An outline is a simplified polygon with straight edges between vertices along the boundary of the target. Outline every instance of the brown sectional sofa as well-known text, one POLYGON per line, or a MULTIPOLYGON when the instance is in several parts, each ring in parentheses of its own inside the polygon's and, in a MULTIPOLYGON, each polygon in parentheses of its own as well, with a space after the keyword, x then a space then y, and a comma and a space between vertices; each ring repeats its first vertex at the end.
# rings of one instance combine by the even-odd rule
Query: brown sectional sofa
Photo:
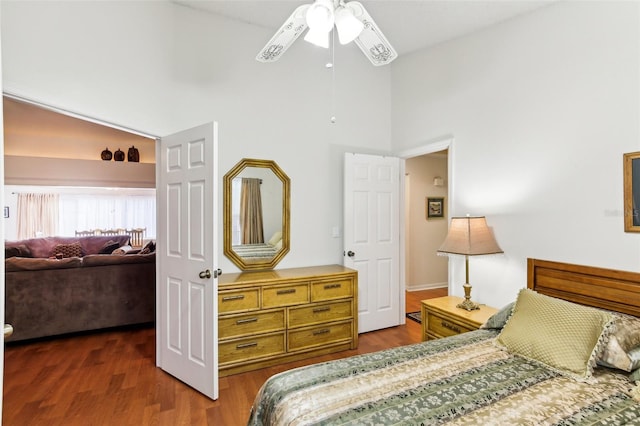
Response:
POLYGON ((9 342, 112 327, 155 322, 155 252, 144 254, 100 254, 111 241, 121 245, 127 245, 129 235, 118 236, 68 237, 51 237, 5 242, 5 261, 6 305, 5 322, 13 326, 15 332, 7 341, 9 342), (70 244, 80 242, 83 256, 58 259, 53 257, 59 244, 70 244))

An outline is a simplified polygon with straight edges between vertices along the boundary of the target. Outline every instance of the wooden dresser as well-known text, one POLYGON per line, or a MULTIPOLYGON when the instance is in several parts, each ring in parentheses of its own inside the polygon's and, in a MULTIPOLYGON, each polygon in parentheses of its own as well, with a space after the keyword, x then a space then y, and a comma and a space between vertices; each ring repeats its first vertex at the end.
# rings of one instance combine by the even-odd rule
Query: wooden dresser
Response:
POLYGON ((323 266, 226 274, 220 276, 218 297, 219 373, 221 377, 273 365, 344 350, 357 348, 358 334, 357 271, 338 265, 323 266))
POLYGON ((450 336, 476 330, 499 310, 485 305, 480 305, 480 309, 471 311, 467 311, 455 306, 464 300, 464 298, 453 296, 446 296, 444 297, 423 300, 421 301, 422 335, 422 341, 450 336))

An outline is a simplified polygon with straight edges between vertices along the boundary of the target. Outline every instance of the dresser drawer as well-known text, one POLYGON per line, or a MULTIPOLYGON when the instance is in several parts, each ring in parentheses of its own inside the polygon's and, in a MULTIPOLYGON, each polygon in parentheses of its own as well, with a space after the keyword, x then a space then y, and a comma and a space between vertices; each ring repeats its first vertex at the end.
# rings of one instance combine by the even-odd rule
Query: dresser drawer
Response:
POLYGON ((288 327, 297 327, 326 322, 330 322, 353 318, 352 302, 349 299, 348 301, 329 303, 317 305, 301 307, 289 308, 288 327))
POLYGON ((290 351, 324 345, 339 341, 350 340, 352 337, 352 321, 342 323, 320 326, 306 329, 289 331, 288 338, 288 350, 290 351))
POLYGON ((220 291, 218 294, 218 305, 219 313, 239 312, 259 309, 260 305, 259 300, 259 289, 255 288, 256 289, 249 289, 234 291, 220 291))
POLYGON ((459 323, 429 312, 428 311, 426 321, 426 332, 441 337, 446 337, 468 332, 474 330, 459 323))
POLYGON ((258 336, 226 342, 219 342, 218 346, 219 354, 219 363, 222 364, 247 360, 285 353, 285 339, 284 332, 276 334, 263 336, 258 336))
POLYGON ((307 283, 301 284, 294 284, 286 286, 270 287, 264 288, 262 293, 263 301, 263 308, 279 307, 307 303, 309 302, 309 287, 307 283))
POLYGON ((313 282, 311 286, 311 300, 315 302, 320 301, 345 298, 353 296, 353 281, 348 279, 337 280, 317 282, 313 282))
POLYGON ((277 331, 284 330, 285 326, 285 320, 284 309, 274 311, 258 312, 238 315, 219 317, 218 323, 219 331, 219 339, 223 339, 263 333, 267 333, 277 331))

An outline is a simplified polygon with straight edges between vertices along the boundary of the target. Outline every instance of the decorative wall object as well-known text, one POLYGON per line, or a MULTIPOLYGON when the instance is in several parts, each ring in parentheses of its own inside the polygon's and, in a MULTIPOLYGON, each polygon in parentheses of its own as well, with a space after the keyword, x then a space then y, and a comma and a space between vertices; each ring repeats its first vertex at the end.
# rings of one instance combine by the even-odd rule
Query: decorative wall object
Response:
POLYGON ((640 152, 624 153, 624 228, 625 232, 640 232, 640 152))
POLYGON ((444 218, 444 197, 426 197, 426 216, 427 220, 437 218, 444 218))
POLYGON ((128 161, 131 162, 139 162, 139 153, 138 149, 133 146, 128 149, 128 161))
POLYGON ((107 148, 101 152, 101 159, 105 161, 109 161, 112 159, 113 155, 111 151, 107 148))
POLYGON ((114 153, 114 160, 117 161, 124 161, 125 157, 125 153, 119 149, 114 153))

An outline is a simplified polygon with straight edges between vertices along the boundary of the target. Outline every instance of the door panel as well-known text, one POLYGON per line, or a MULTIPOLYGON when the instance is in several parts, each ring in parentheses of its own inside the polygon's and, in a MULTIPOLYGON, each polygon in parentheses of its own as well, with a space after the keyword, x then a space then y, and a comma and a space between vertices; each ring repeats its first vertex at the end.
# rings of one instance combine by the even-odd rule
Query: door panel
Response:
POLYGON ((357 270, 359 287, 359 333, 401 324, 399 269, 399 193, 400 189, 399 174, 399 159, 394 157, 384 157, 369 155, 346 153, 345 158, 345 204, 344 219, 345 253, 353 252, 353 256, 346 255, 344 265, 357 270))
POLYGON ((217 316, 217 273, 213 263, 217 256, 217 194, 216 170, 217 152, 217 128, 214 122, 165 137, 159 142, 158 193, 158 231, 157 265, 158 271, 157 312, 157 366, 214 400, 218 397, 217 316))

